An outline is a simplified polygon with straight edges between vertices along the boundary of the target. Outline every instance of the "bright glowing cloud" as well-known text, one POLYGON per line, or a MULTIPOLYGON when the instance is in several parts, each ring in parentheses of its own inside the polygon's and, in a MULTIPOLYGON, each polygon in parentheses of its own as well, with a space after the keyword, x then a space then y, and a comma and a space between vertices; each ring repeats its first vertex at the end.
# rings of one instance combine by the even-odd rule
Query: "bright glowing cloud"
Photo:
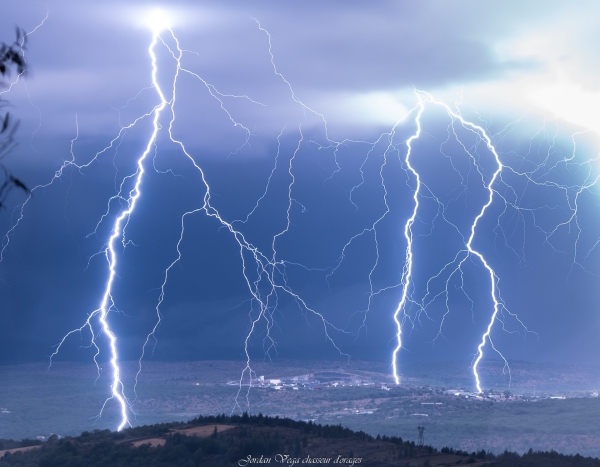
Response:
POLYGON ((158 33, 162 31, 171 27, 172 20, 167 12, 160 8, 156 8, 147 14, 144 19, 144 23, 155 33, 158 33))
POLYGON ((600 93, 587 91, 579 84, 563 80, 559 81, 561 82, 536 87, 531 89, 529 93, 529 102, 552 113, 557 117, 579 126, 582 126, 595 132, 600 135, 600 114, 598 110, 600 107, 600 93))
POLYGON ((329 95, 319 99, 315 105, 323 112, 332 123, 337 124, 364 125, 370 126, 377 125, 392 125, 408 114, 408 109, 405 103, 411 103, 415 100, 412 95, 412 90, 406 90, 410 92, 401 93, 383 92, 375 92, 355 94, 329 95))

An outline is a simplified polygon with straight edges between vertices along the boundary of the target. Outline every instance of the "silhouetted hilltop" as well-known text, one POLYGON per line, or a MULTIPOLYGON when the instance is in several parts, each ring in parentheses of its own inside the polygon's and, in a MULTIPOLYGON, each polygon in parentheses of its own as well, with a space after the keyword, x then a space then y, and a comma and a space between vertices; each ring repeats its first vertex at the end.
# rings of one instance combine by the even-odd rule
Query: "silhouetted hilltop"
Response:
POLYGON ((274 465, 354 465, 377 466, 425 466, 487 465, 491 467, 531 467, 535 466, 556 467, 576 465, 582 467, 600 467, 600 459, 563 455, 553 452, 530 452, 522 456, 508 452, 496 456, 483 450, 470 453, 450 448, 435 449, 429 446, 417 446, 414 441, 407 441, 397 437, 373 437, 361 431, 355 432, 340 425, 323 425, 277 417, 271 418, 260 414, 251 416, 245 413, 241 416, 217 416, 199 417, 186 423, 168 423, 130 428, 117 433, 106 430, 85 431, 79 436, 60 439, 55 435, 43 443, 33 440, 14 441, 0 439, 0 466, 47 467, 109 467, 176 467, 274 465))

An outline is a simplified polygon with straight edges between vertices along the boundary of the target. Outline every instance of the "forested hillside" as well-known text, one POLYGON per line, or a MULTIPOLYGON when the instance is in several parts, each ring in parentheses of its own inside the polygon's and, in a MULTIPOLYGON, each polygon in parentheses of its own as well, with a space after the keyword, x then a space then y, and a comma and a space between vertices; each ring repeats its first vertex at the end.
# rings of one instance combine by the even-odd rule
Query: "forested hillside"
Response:
POLYGON ((522 456, 509 452, 496 456, 483 450, 470 453, 450 448, 435 449, 429 446, 417 446, 414 441, 408 441, 398 437, 373 437, 363 432, 356 432, 338 425, 323 425, 283 418, 245 415, 239 416, 222 416, 199 417, 187 423, 158 424, 127 429, 117 433, 105 430, 83 433, 79 436, 60 439, 54 435, 47 442, 0 440, 0 466, 45 467, 102 467, 106 466, 141 467, 167 467, 242 466, 258 464, 283 465, 355 465, 378 466, 443 466, 467 464, 474 465, 529 467, 537 466, 558 467, 575 465, 583 467, 600 467, 600 460, 578 456, 567 456, 552 452, 530 452, 522 456))

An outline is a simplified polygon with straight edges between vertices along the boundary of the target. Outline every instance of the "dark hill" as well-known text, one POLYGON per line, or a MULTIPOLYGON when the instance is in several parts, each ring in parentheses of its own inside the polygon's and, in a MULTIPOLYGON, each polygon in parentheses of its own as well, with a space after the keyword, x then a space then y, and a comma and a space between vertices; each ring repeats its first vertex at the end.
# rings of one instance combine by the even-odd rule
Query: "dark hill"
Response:
POLYGON ((117 433, 108 430, 83 433, 79 436, 60 439, 52 437, 42 445, 28 439, 19 442, 0 439, 0 467, 16 466, 27 467, 121 467, 177 467, 271 465, 288 465, 441 466, 472 465, 528 467, 540 466, 549 467, 576 466, 585 467, 600 467, 600 460, 578 456, 567 456, 552 452, 530 452, 522 456, 507 452, 497 457, 484 451, 470 453, 444 448, 440 451, 428 446, 417 447, 414 442, 395 437, 373 437, 363 432, 356 432, 340 426, 322 425, 275 417, 245 415, 239 416, 222 416, 199 417, 187 423, 172 423, 130 428, 117 433))

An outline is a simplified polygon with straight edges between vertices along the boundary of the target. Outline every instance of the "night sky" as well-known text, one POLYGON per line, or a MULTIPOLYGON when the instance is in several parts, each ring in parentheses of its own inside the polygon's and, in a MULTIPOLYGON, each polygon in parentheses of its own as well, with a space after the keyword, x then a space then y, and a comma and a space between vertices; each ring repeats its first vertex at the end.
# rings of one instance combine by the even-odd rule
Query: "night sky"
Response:
MULTIPOLYGON (((494 200, 479 223, 473 244, 494 269, 504 305, 491 333, 495 346, 508 359, 596 364, 600 345, 600 246, 598 163, 600 122, 598 5, 594 2, 480 2, 248 1, 169 2, 163 9, 184 52, 179 76, 173 133, 204 173, 211 190, 211 206, 258 250, 279 265, 273 277, 281 287, 269 300, 268 321, 260 320, 247 344, 251 358, 389 359, 396 344, 393 314, 399 302, 406 249, 404 226, 413 209, 416 179, 406 166, 407 139, 416 133, 416 89, 430 93, 487 131, 505 167, 494 185, 494 200)), ((30 72, 1 97, 11 102, 10 112, 21 120, 17 146, 3 163, 30 187, 48 184, 65 161, 74 160, 50 186, 36 189, 23 210, 23 220, 12 230, 26 197, 15 190, 0 216, 4 250, 0 268, 0 364, 47 360, 65 334, 81 326, 100 303, 109 271, 103 251, 115 220, 127 203, 114 197, 123 182, 125 196, 152 129, 151 116, 118 133, 161 102, 151 81, 149 18, 159 4, 137 2, 2 2, 0 40, 12 43, 15 25, 29 32, 46 19, 28 39, 26 54, 30 72)), ((474 219, 487 201, 486 185, 497 168, 491 153, 477 135, 451 119, 442 107, 428 103, 421 118, 422 133, 412 144, 411 163, 421 176, 420 209, 414 225, 413 272, 401 361, 471 360, 493 310, 486 271, 473 255, 445 284, 444 267, 462 250, 474 219)), ((185 217, 185 233, 179 245, 181 260, 171 267, 160 308, 162 320, 146 357, 163 360, 244 359, 244 341, 260 308, 250 295, 243 268, 252 284, 259 277, 251 253, 241 252, 233 234, 216 219, 198 211, 185 217)), ((119 263, 109 318, 122 360, 137 359, 154 324, 166 268, 176 259, 183 214, 202 207, 207 192, 199 172, 167 133, 172 115, 167 107, 159 120, 160 130, 145 167, 138 204, 126 227, 125 248, 117 241, 119 263)), ((159 84, 170 100, 175 67, 173 38, 164 29, 156 49, 159 84)), ((89 330, 69 336, 56 359, 92 362, 89 330)), ((265 276, 256 287, 263 298, 270 294, 265 276)), ((107 357, 106 336, 97 335, 102 359, 107 357)), ((497 358, 487 343, 485 357, 497 358)))

